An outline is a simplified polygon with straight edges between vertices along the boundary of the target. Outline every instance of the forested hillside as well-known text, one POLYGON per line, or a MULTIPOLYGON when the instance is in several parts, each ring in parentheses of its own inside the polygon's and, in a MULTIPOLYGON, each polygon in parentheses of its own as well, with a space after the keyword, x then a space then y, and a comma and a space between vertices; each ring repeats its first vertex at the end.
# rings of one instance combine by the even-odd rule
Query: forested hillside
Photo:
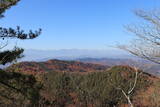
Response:
MULTIPOLYGON (((128 102, 126 98, 120 89, 122 89, 126 92, 128 92, 134 83, 135 79, 135 75, 137 71, 133 68, 128 66, 115 66, 110 68, 99 65, 68 61, 50 60, 51 61, 44 62, 40 64, 43 68, 47 62, 47 64, 53 67, 53 69, 47 70, 43 72, 39 72, 37 68, 38 63, 34 66, 35 63, 31 62, 17 64, 6 69, 10 75, 13 71, 18 72, 22 75, 31 75, 36 78, 36 84, 39 84, 39 91, 34 92, 39 92, 39 98, 37 98, 38 102, 38 106, 47 107, 47 106, 58 107, 78 107, 76 106, 82 107, 86 106, 87 107, 111 107, 116 106, 120 107, 127 106, 128 102), (28 66, 33 68, 31 69, 27 69, 27 72, 23 72, 28 66), (81 72, 82 68, 87 70, 85 72, 81 72), (23 69, 21 72, 21 68, 23 69)), ((157 90, 160 89, 160 86, 154 85, 159 83, 159 78, 156 77, 138 70, 138 77, 135 89, 133 91, 130 96, 131 100, 134 105, 142 107, 154 107, 154 105, 159 105, 159 100, 153 95, 159 95, 157 90), (153 101, 149 103, 147 102, 153 100, 153 101)), ((31 86, 27 88, 30 89, 34 91, 31 86)), ((28 84, 26 81, 23 85, 28 84)), ((32 104, 28 102, 27 104, 32 104)), ((10 102, 9 104, 13 103, 10 102)))
POLYGON ((55 60, 48 60, 50 61, 42 62, 22 62, 12 65, 6 69, 9 71, 13 71, 15 70, 19 72, 34 73, 39 72, 39 73, 43 72, 54 71, 58 71, 63 72, 61 71, 68 72, 86 72, 101 71, 106 69, 110 67, 108 66, 107 66, 96 64, 85 63, 73 61, 69 61, 55 60))

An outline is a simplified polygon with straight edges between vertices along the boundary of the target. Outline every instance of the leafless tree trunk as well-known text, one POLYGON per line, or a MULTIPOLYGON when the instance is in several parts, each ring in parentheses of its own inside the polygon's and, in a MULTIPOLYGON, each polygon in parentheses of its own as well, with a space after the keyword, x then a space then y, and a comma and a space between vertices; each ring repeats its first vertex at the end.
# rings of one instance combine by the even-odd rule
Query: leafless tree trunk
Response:
POLYGON ((121 91, 127 100, 129 105, 131 106, 129 107, 134 107, 130 98, 131 93, 133 92, 136 86, 138 77, 138 71, 136 67, 134 67, 135 73, 136 71, 134 83, 130 90, 129 89, 126 93, 122 88, 117 88, 118 90, 122 90, 121 91))

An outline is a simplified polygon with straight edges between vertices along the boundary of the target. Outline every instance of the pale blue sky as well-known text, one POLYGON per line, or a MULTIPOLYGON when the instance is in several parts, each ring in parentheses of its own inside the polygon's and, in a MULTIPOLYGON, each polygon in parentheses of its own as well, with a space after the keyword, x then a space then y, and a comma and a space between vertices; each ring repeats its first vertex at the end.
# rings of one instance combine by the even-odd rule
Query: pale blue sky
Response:
POLYGON ((132 10, 137 9, 151 9, 160 7, 160 0, 21 0, 21 2, 16 6, 7 11, 5 15, 6 17, 0 20, 0 25, 7 27, 15 27, 19 25, 28 32, 29 28, 34 30, 38 28, 42 28, 43 32, 41 36, 34 40, 24 41, 17 41, 18 46, 22 47, 26 49, 43 49, 47 50, 62 49, 107 49, 108 46, 116 44, 116 42, 122 43, 126 43, 130 41, 132 36, 125 32, 123 25, 133 23, 138 21, 138 17, 137 19, 132 12, 132 10))

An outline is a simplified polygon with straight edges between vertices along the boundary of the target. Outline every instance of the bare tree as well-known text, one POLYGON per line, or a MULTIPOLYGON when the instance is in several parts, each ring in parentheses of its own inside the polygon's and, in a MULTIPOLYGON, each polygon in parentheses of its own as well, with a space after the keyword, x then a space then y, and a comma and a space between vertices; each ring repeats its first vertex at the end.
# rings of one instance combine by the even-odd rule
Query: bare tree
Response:
POLYGON ((140 24, 129 25, 125 26, 126 29, 137 37, 129 46, 123 45, 118 45, 118 48, 122 49, 131 53, 142 58, 149 60, 156 63, 160 64, 160 10, 156 9, 154 10, 148 11, 142 10, 138 10, 134 11, 135 15, 141 18, 142 19, 142 23, 140 24))
POLYGON ((121 91, 127 100, 129 105, 131 106, 129 107, 134 107, 132 102, 130 96, 134 90, 136 86, 138 78, 138 70, 135 66, 134 69, 136 73, 135 72, 135 77, 133 85, 126 93, 122 88, 116 88, 121 91))

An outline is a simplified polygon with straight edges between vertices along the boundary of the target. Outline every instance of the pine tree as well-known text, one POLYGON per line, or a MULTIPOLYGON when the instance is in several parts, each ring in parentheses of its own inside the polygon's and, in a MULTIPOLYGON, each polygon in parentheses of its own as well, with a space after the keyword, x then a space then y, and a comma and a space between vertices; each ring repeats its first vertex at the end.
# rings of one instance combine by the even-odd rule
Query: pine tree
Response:
MULTIPOLYGON (((5 39, 14 39, 12 38, 23 40, 29 39, 33 39, 39 36, 41 32, 41 29, 37 30, 39 31, 34 31, 34 33, 31 29, 29 32, 30 33, 25 33, 24 30, 22 30, 18 25, 16 29, 10 28, 8 28, 0 27, 0 39, 4 40, 5 39)), ((4 64, 9 63, 10 63, 14 61, 23 56, 22 54, 24 50, 21 48, 16 47, 12 50, 9 50, 1 52, 0 53, 0 64, 6 65, 4 64)), ((17 4, 20 0, 0 0, 0 19, 4 17, 4 13, 13 6, 17 4)), ((0 49, 5 47, 8 44, 4 44, 4 45, 0 47, 0 49)))
MULTIPOLYGON (((7 107, 13 106, 11 107, 25 106, 29 104, 29 106, 32 106, 38 104, 39 98, 39 85, 37 85, 37 82, 34 76, 26 75, 14 72, 7 72, 4 70, 0 69, 0 106, 9 106, 7 107)), ((30 30, 29 33, 26 33, 18 26, 16 29, 12 28, 8 28, 0 27, 0 40, 3 41, 6 39, 18 39, 22 40, 33 39, 37 37, 41 34, 41 29, 38 30, 33 32, 34 31, 30 30)), ((11 63, 24 56, 22 54, 24 50, 21 48, 16 47, 12 50, 1 50, 0 53, 0 65, 4 65, 8 63, 11 63)), ((4 18, 4 13, 13 6, 14 6, 21 0, 0 0, 0 19, 4 18)), ((3 47, 7 46, 7 43, 4 43, 3 46, 0 46, 0 49, 5 48, 3 47)))

